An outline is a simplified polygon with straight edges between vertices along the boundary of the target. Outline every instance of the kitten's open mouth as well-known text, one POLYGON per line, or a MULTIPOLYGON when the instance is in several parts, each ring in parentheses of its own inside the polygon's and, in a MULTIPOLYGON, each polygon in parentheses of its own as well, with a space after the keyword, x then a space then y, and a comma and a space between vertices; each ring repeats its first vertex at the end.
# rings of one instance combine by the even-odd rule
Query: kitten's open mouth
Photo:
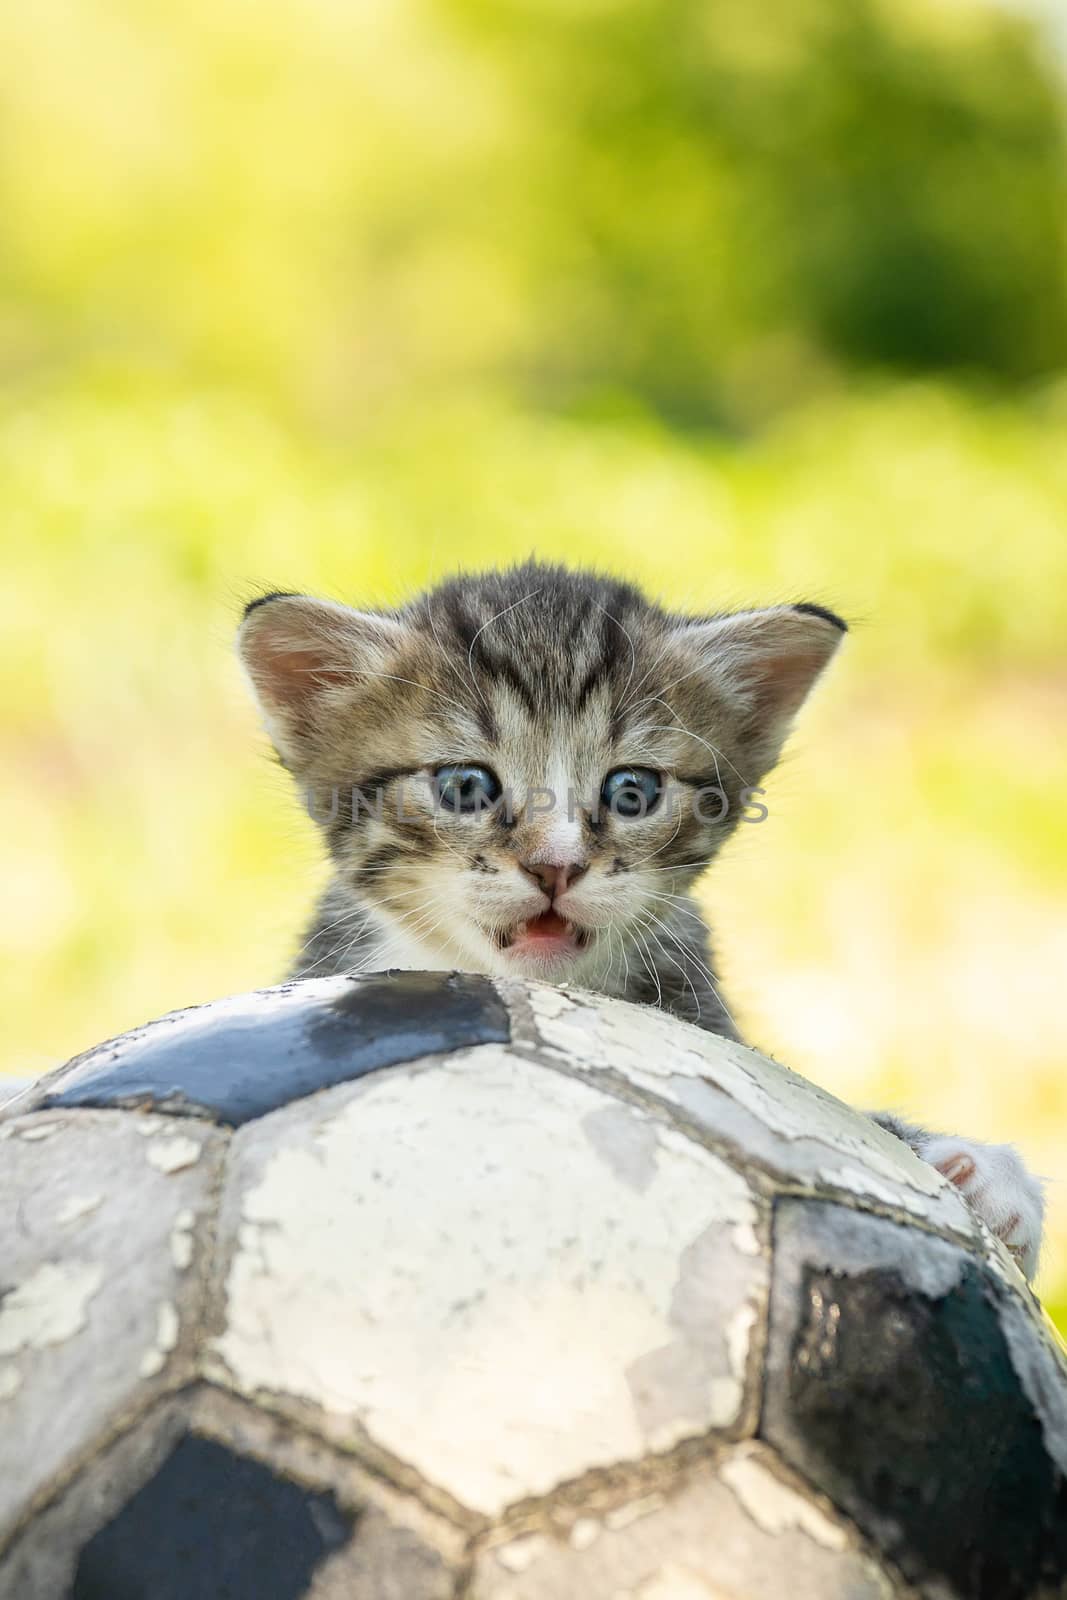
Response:
POLYGON ((516 955, 551 956, 581 950, 589 943, 590 932, 568 921, 551 909, 534 918, 523 921, 508 929, 498 931, 494 936, 500 950, 513 951, 516 955))

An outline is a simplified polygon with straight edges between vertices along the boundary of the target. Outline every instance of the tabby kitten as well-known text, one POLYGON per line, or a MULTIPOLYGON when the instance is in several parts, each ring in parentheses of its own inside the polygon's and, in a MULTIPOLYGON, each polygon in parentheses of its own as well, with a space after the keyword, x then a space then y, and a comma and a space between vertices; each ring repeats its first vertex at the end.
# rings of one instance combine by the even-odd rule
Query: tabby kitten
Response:
MULTIPOLYGON (((847 631, 833 612, 808 602, 699 617, 670 614, 624 582, 532 562, 512 570, 450 580, 395 611, 361 611, 295 594, 268 594, 246 608, 238 650, 279 758, 297 781, 324 835, 335 868, 292 974, 298 977, 389 968, 454 969, 567 982, 665 1009, 712 1032, 739 1037, 716 980, 708 929, 690 890, 736 827, 765 815, 757 786, 776 761, 793 718, 847 631)), ((937 1138, 879 1118, 948 1173, 1032 1273, 1041 1239, 1041 1190, 1010 1149, 937 1138)))

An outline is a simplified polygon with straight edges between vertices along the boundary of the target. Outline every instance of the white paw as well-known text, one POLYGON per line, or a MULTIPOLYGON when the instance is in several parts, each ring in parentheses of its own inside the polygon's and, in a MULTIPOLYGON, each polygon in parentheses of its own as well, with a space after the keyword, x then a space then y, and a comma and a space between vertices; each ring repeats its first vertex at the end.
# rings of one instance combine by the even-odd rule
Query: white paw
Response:
POLYGON ((975 1212, 1010 1251, 1028 1280, 1034 1277, 1040 1252, 1044 1212, 1044 1198, 1041 1180, 1031 1174, 1012 1145, 992 1145, 947 1135, 936 1135, 924 1140, 919 1153, 958 1188, 975 1212))

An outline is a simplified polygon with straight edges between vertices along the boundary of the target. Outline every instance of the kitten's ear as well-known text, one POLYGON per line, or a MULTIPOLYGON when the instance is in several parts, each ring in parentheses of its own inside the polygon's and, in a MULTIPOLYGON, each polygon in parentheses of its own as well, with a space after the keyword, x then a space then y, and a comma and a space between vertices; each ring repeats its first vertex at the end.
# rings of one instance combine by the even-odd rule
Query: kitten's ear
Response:
POLYGON ((847 633, 847 624, 832 611, 809 602, 737 613, 704 620, 686 620, 675 635, 688 655, 698 655, 706 681, 710 681, 738 719, 740 735, 763 772, 771 767, 779 755, 794 716, 847 633))
POLYGON ((248 605, 237 636, 237 652, 274 745, 285 766, 297 766, 309 743, 332 711, 349 700, 361 677, 374 676, 406 637, 403 624, 388 615, 358 612, 336 603, 293 594, 269 594, 248 605))

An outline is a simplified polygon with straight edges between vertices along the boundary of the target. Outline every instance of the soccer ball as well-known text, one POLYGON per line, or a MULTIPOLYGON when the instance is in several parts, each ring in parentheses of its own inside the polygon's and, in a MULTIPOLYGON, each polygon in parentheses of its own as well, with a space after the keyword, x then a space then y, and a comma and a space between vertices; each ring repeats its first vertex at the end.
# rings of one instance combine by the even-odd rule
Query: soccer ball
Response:
POLYGON ((917 1594, 966 1600, 1047 1600, 1067 1594, 1067 1365, 1022 1276, 953 1188, 891 1135, 762 1055, 644 1007, 536 984, 463 975, 403 973, 299 982, 174 1014, 91 1050, 0 1109, 0 1595, 5 1600, 789 1600, 880 1600, 917 1594))

